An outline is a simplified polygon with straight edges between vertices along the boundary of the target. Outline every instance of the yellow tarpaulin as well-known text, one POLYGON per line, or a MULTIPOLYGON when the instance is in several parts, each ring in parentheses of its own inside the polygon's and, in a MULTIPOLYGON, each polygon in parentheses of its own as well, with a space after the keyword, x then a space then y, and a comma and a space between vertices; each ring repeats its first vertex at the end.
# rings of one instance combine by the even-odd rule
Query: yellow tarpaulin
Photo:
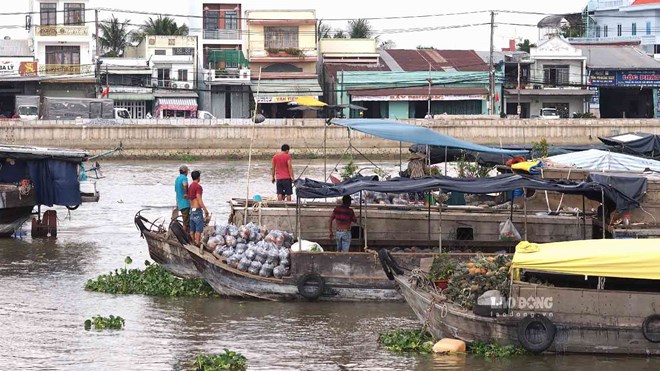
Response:
POLYGON ((295 99, 296 104, 304 106, 319 107, 327 106, 327 104, 318 100, 315 98, 311 96, 300 96, 295 99))
POLYGON ((529 161, 516 163, 510 166, 514 170, 521 170, 529 173, 533 173, 537 171, 537 169, 541 163, 541 162, 537 160, 538 161, 529 161))
POLYGON ((660 239, 606 239, 604 240, 587 240, 540 244, 534 244, 524 241, 517 246, 512 263, 512 269, 525 269, 555 273, 607 277, 642 279, 660 279, 660 239))

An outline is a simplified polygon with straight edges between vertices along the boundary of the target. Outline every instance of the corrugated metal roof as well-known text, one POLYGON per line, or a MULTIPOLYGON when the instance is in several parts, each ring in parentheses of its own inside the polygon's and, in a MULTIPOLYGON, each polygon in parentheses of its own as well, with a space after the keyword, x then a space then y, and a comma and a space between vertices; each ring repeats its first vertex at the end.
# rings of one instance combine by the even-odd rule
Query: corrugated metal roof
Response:
POLYGON ((259 84, 259 86, 253 85, 251 90, 256 94, 258 89, 259 97, 268 97, 296 95, 297 96, 319 96, 323 94, 321 87, 316 79, 262 79, 259 84))
POLYGON ((390 49, 386 51, 403 71, 428 71, 430 66, 432 71, 488 71, 488 66, 474 50, 451 50, 417 49, 408 50, 398 49, 390 49))
POLYGON ((30 50, 28 40, 8 40, 0 39, 0 56, 5 57, 31 57, 34 55, 30 50))
POLYGON ((573 45, 582 50, 583 55, 587 57, 587 66, 591 69, 616 69, 635 70, 660 69, 660 63, 648 55, 641 49, 631 46, 609 46, 587 45, 573 45))

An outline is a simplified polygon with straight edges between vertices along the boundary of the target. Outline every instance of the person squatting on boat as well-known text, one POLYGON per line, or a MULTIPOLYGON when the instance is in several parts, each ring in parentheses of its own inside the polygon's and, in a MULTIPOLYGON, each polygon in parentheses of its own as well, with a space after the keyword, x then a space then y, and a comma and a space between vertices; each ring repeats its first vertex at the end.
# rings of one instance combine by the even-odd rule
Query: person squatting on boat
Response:
POLYGON ((289 153, 290 148, 288 144, 281 145, 281 151, 273 156, 272 161, 271 176, 272 174, 272 183, 276 184, 276 188, 278 201, 291 201, 292 189, 294 174, 292 164, 292 159, 289 153))
POLYGON ((199 246, 201 242, 201 235, 203 231, 205 218, 208 217, 208 211, 202 199, 203 188, 200 184, 200 176, 201 174, 199 170, 194 170, 191 175, 193 181, 188 188, 188 198, 190 201, 191 206, 190 223, 190 232, 195 244, 199 246))
POLYGON ((351 226, 352 222, 357 222, 355 214, 352 208, 350 207, 352 200, 351 196, 347 195, 342 197, 342 205, 336 207, 333 211, 330 220, 330 239, 336 238, 337 252, 349 252, 352 237, 351 232, 351 226), (335 221, 336 227, 336 231, 333 236, 332 228, 334 220, 335 221))
POLYGON ((175 217, 180 212, 182 216, 183 222, 183 227, 184 231, 188 234, 189 233, 190 217, 190 202, 188 198, 188 174, 189 170, 186 165, 181 165, 179 169, 179 175, 175 181, 176 205, 174 212, 175 217))

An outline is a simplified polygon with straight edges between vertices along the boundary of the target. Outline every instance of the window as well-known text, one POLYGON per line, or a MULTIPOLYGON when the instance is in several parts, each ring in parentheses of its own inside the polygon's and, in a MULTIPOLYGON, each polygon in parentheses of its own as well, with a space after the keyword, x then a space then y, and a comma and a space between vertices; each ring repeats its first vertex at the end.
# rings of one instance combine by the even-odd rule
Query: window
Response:
POLYGON ((632 30, 631 32, 633 36, 637 35, 637 27, 636 23, 632 23, 632 30))
POLYGON ((40 3, 40 21, 41 19, 40 25, 42 26, 53 25, 57 25, 56 16, 57 15, 56 8, 56 3, 40 3))
POLYGON ((46 64, 73 65, 80 65, 80 46, 46 46, 46 64))
POLYGON ((618 37, 622 36, 622 26, 623 25, 619 24, 617 26, 617 36, 620 36, 618 37))
POLYGON ((298 27, 264 27, 265 37, 265 49, 271 49, 298 48, 298 27))
POLYGON ((66 25, 84 25, 85 3, 64 3, 64 18, 65 16, 64 23, 66 25))
POLYGON ((188 81, 188 70, 178 70, 178 81, 188 81))
POLYGON ((604 37, 608 37, 608 27, 606 24, 603 29, 604 37))
POLYGON ((209 31, 214 31, 218 29, 219 23, 219 12, 217 11, 205 11, 204 14, 203 20, 204 26, 204 30, 209 31))
POLYGON ((166 55, 166 50, 162 49, 157 49, 154 51, 154 55, 166 55))
POLYGON ((652 22, 648 21, 646 23, 646 35, 651 35, 651 23, 652 22))
POLYGON ((569 84, 569 65, 543 65, 544 77, 544 84, 552 86, 564 86, 569 84))
POLYGON ((170 85, 170 69, 159 69, 157 70, 158 82, 158 86, 161 87, 169 87, 170 85))
POLYGON ((238 29, 238 19, 237 12, 235 11, 225 11, 225 29, 232 30, 234 30, 238 29))
POLYGON ((601 30, 602 32, 601 26, 597 26, 596 29, 596 37, 599 38, 601 37, 601 30))

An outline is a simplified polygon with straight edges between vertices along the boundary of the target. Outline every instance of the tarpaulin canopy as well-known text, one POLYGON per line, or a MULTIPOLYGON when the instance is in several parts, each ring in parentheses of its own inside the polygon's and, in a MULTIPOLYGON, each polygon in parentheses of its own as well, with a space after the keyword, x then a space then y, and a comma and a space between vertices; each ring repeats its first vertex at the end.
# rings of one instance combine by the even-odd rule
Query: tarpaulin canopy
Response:
POLYGON ((511 268, 557 273, 603 277, 639 279, 660 279, 660 248, 660 239, 637 239, 625 240, 601 239, 538 244, 531 244, 527 242, 521 242, 516 249, 511 268))
POLYGON ((660 161, 653 160, 625 154, 592 149, 587 151, 578 152, 548 157, 547 162, 550 166, 555 165, 564 165, 581 169, 603 171, 643 171, 647 169, 653 171, 660 172, 660 161))
POLYGON ((480 152, 489 153, 515 155, 523 155, 528 154, 528 151, 521 151, 497 149, 457 139, 422 126, 412 125, 394 121, 381 119, 342 119, 340 120, 332 120, 332 123, 341 126, 354 130, 386 139, 403 142, 437 146, 451 148, 455 148, 480 152))
POLYGON ((322 107, 327 106, 327 104, 323 102, 320 101, 314 97, 310 96, 299 96, 292 102, 289 104, 295 104, 303 106, 318 107, 322 107))
MULTIPOLYGON (((594 173, 591 172, 587 180, 607 185, 616 189, 625 194, 634 200, 641 202, 642 197, 646 194, 647 190, 648 179, 646 177, 637 175, 629 174, 594 173)), ((616 205, 617 210, 625 210, 627 206, 627 202, 624 202, 616 205)), ((616 200, 620 202, 624 200, 616 200)))
POLYGON ((430 191, 441 189, 443 191, 454 191, 472 194, 482 194, 511 191, 524 188, 528 189, 552 191, 569 194, 583 195, 590 199, 600 201, 604 193, 607 200, 626 209, 638 207, 639 202, 623 192, 609 185, 592 182, 576 182, 561 180, 542 179, 516 174, 505 174, 494 177, 468 179, 464 178, 454 178, 443 176, 432 176, 420 178, 397 178, 386 181, 378 181, 377 177, 357 177, 338 184, 325 183, 309 179, 296 181, 296 193, 299 198, 315 198, 338 197, 354 194, 366 190, 385 193, 404 193, 430 191))
POLYGON ((647 155, 652 157, 656 157, 660 156, 660 136, 647 133, 635 132, 637 133, 630 133, 608 137, 598 137, 605 144, 619 149, 625 152, 642 155, 647 155))
POLYGON ((157 110, 168 110, 191 111, 197 111, 197 98, 185 98, 158 98, 157 103, 157 110))

